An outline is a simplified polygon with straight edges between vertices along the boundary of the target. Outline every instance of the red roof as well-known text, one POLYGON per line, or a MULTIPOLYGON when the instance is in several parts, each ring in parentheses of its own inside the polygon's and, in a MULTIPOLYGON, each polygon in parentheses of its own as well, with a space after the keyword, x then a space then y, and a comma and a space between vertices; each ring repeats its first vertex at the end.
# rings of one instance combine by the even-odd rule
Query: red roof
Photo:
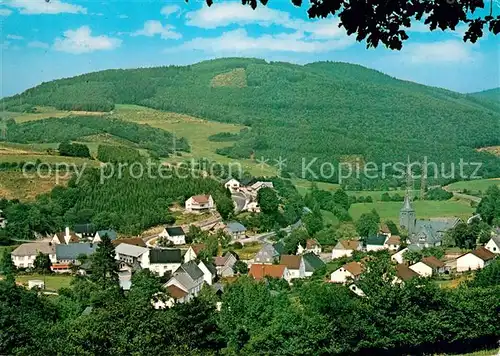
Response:
POLYGON ((200 255, 198 254, 206 247, 205 244, 192 244, 191 247, 196 255, 200 255))
POLYGON ((302 257, 298 255, 282 255, 280 260, 280 264, 285 266, 289 269, 291 269, 296 270, 300 268, 301 259, 302 257))
POLYGON ((174 285, 171 285, 167 287, 168 294, 175 299, 180 299, 186 296, 187 294, 185 291, 174 285))
POLYGON ((359 241, 357 240, 340 240, 341 245, 347 250, 357 250, 359 246, 359 241))
POLYGON ((316 240, 312 239, 308 239, 306 242, 306 248, 308 249, 312 249, 317 246, 320 246, 318 242, 316 240))
POLYGON ((131 245, 143 247, 146 247, 146 245, 142 238, 121 238, 119 239, 113 240, 112 242, 115 247, 122 243, 125 243, 131 245))
POLYGON ((386 224, 382 224, 380 228, 380 232, 384 233, 385 234, 391 233, 390 232, 390 230, 386 224))
POLYGON ((354 276, 358 276, 362 273, 363 269, 363 265, 361 263, 352 261, 354 262, 350 262, 344 265, 343 268, 349 272, 354 276))
POLYGON ((282 265, 277 265, 257 264, 253 264, 250 269, 249 276, 252 276, 254 279, 259 280, 265 277, 283 278, 286 266, 282 265))
POLYGON ((487 261, 492 259, 495 258, 495 254, 485 248, 485 247, 482 246, 470 252, 473 254, 484 261, 487 261))
POLYGON ((201 204, 207 204, 209 201, 209 195, 196 195, 191 197, 196 203, 201 204))
POLYGON ((432 268, 441 268, 445 266, 445 264, 434 256, 430 256, 428 257, 424 257, 422 260, 423 263, 432 268))
POLYGON ((387 239, 386 244, 389 245, 399 245, 401 244, 401 240, 400 236, 394 235, 391 236, 391 237, 387 239))

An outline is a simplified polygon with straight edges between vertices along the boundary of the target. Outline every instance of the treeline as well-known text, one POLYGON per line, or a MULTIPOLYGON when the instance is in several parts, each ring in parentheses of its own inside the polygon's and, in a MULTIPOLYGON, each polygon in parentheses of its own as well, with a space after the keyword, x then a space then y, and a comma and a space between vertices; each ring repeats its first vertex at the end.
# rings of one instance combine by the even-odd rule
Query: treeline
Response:
POLYGON ((13 119, 7 121, 7 132, 6 141, 20 143, 36 143, 59 142, 81 140, 85 140, 85 137, 105 133, 128 141, 137 147, 149 150, 160 156, 165 157, 176 151, 190 152, 190 148, 186 139, 182 137, 178 138, 171 133, 164 130, 122 120, 90 116, 77 116, 62 119, 58 118, 52 118, 17 124, 13 119))
POLYGON ((51 298, 16 285, 10 272, 0 283, 0 329, 3 333, 0 343, 0 353, 19 355, 69 354, 74 355, 119 355, 126 354, 149 355, 219 355, 320 355, 383 354, 404 355, 461 353, 495 348, 500 332, 500 287, 499 260, 488 266, 470 282, 453 289, 438 287, 431 279, 414 279, 403 284, 392 284, 395 272, 388 255, 382 254, 368 263, 369 267, 356 284, 367 296, 360 298, 343 285, 323 282, 321 269, 309 280, 297 281, 291 286, 284 280, 269 279, 265 282, 255 282, 244 275, 225 287, 220 297, 205 285, 200 296, 188 303, 176 305, 170 309, 154 310, 151 302, 164 296, 163 282, 147 270, 136 271, 133 276, 131 289, 126 295, 118 288, 118 279, 112 244, 108 241, 105 249, 101 243, 91 262, 91 275, 76 277, 71 286, 60 290, 58 298, 51 298), (220 313, 215 310, 216 302, 221 302, 220 313))
POLYGON ((222 132, 212 135, 211 134, 208 138, 209 141, 217 142, 221 142, 236 141, 240 138, 238 133, 222 132))
POLYGON ((85 144, 71 143, 67 141, 64 141, 59 144, 58 150, 60 155, 63 156, 82 157, 87 158, 91 157, 90 152, 88 146, 84 145, 85 144))
POLYGON ((39 196, 31 203, 23 203, 16 201, 1 201, 0 207, 4 212, 9 222, 5 230, 9 238, 24 239, 33 239, 36 234, 44 235, 63 230, 65 226, 72 226, 79 223, 92 223, 99 229, 113 228, 119 232, 130 235, 136 235, 150 227, 171 222, 172 218, 168 208, 175 202, 182 204, 190 196, 198 194, 212 194, 221 215, 226 219, 233 211, 233 203, 227 190, 218 182, 210 178, 201 178, 191 171, 176 172, 162 166, 151 166, 151 174, 145 169, 142 175, 136 171, 132 171, 127 167, 120 170, 118 165, 100 169, 87 168, 81 177, 73 177, 69 182, 67 187, 57 186, 50 193, 39 196))
MULTIPOLYGON (((401 182, 392 177, 396 170, 387 169, 385 178, 381 176, 383 163, 425 160, 437 163, 438 173, 429 168, 429 184, 437 184, 459 179, 456 168, 454 178, 447 178, 452 171, 451 163, 458 167, 460 157, 465 162, 483 162, 479 175, 485 177, 500 176, 500 158, 484 152, 475 152, 476 147, 500 145, 499 111, 494 108, 466 95, 398 80, 363 67, 341 63, 318 63, 302 66, 279 62, 269 63, 254 59, 233 58, 208 61, 185 67, 165 67, 129 70, 109 70, 46 83, 13 97, 5 99, 7 106, 22 103, 50 103, 50 99, 66 101, 70 106, 94 97, 117 103, 137 104, 168 111, 184 113, 211 120, 241 124, 253 128, 231 147, 220 149, 219 153, 235 158, 264 157, 270 159, 287 158, 287 164, 283 172, 305 178, 336 182, 341 181, 338 170, 331 174, 321 174, 321 165, 327 162, 338 168, 338 163, 360 158, 361 168, 366 161, 378 164, 379 179, 362 173, 342 180, 345 190, 384 189, 384 185, 399 186, 401 182), (227 73, 236 68, 244 69, 248 86, 240 88, 210 87, 211 80, 217 75, 227 73), (307 171, 303 169, 303 159, 313 163, 307 171)), ((463 172, 469 176, 474 172, 475 166, 466 166, 463 172)))

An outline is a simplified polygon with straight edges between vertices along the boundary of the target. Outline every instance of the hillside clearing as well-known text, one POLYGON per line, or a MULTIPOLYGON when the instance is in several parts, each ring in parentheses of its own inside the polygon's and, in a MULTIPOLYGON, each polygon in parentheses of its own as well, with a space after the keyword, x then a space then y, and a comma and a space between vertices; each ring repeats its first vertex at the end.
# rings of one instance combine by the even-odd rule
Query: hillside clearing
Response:
POLYGON ((481 192, 484 193, 490 186, 495 185, 500 186, 500 178, 495 178, 491 179, 485 179, 465 181, 456 182, 451 184, 447 186, 447 190, 452 191, 462 191, 466 190, 472 193, 477 193, 481 192))

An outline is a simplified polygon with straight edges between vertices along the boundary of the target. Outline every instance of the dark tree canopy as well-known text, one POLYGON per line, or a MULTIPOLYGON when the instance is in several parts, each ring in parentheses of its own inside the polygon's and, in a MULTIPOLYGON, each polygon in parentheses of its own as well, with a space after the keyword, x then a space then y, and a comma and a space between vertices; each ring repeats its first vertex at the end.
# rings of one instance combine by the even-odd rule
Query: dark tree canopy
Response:
MULTIPOLYGON (((464 41, 475 42, 484 35, 484 31, 488 31, 496 35, 500 32, 500 15, 493 16, 493 0, 486 4, 481 0, 438 0, 434 1, 426 0, 407 1, 403 0, 310 0, 307 12, 310 18, 325 18, 331 15, 336 15, 339 19, 339 27, 343 27, 349 35, 356 35, 356 41, 366 41, 368 47, 377 47, 380 42, 390 49, 400 50, 404 41, 409 38, 407 31, 415 22, 422 21, 432 31, 438 29, 455 31, 459 25, 464 24, 468 27, 463 37, 464 41), (483 12, 479 16, 478 12, 483 12)), ((269 0, 241 0, 242 4, 257 8, 258 4, 267 5, 269 0)), ((290 0, 296 6, 303 6, 303 0, 290 0)), ((206 0, 207 5, 212 6, 213 0, 206 0)))

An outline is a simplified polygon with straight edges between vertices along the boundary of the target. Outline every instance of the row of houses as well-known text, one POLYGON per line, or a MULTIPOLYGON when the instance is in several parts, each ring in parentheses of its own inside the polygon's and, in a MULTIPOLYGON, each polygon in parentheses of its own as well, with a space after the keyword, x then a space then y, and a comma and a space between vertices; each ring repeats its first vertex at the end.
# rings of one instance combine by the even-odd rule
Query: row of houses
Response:
POLYGON ((317 255, 312 252, 308 252, 302 255, 281 255, 278 264, 264 263, 254 263, 250 266, 249 275, 255 279, 260 280, 266 277, 281 278, 290 282, 295 279, 301 279, 312 276, 315 270, 322 268, 325 264, 317 255))
MULTIPOLYGON (((209 231, 214 233, 218 230, 222 230, 230 236, 234 240, 242 239, 246 237, 246 228, 240 223, 236 221, 231 221, 226 224, 219 222, 215 223, 211 226, 206 227, 209 231)), ((162 231, 158 235, 159 238, 165 239, 169 241, 174 245, 186 245, 186 231, 180 226, 165 226, 162 231)))
MULTIPOLYGON (((434 256, 423 257, 420 261, 409 265, 405 263, 401 263, 393 256, 390 257, 396 264, 396 272, 397 282, 399 283, 415 277, 429 277, 450 272, 451 267, 434 256)), ((459 256, 456 261, 456 268, 457 272, 464 272, 481 269, 493 262, 497 255, 484 247, 480 247, 472 251, 459 256)), ((331 273, 330 277, 330 281, 334 283, 346 283, 358 279, 364 270, 363 261, 359 262, 349 262, 331 273)))

